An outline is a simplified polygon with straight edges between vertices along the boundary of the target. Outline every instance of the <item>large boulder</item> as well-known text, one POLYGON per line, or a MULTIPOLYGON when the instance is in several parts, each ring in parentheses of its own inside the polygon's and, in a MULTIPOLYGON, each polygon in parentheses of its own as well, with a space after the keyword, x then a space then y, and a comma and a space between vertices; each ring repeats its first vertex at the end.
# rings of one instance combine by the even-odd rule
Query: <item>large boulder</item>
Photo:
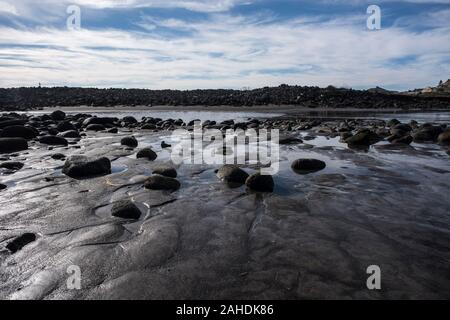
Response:
POLYGON ((115 202, 111 210, 112 217, 113 216, 128 219, 139 219, 141 215, 141 211, 139 209, 134 203, 129 200, 120 200, 122 201, 115 202))
POLYGON ((87 126, 91 124, 111 125, 115 123, 117 120, 117 118, 105 117, 92 117, 84 120, 82 124, 83 126, 87 126))
POLYGON ((104 125, 100 124, 91 124, 87 126, 85 130, 88 131, 101 131, 106 130, 106 127, 104 125))
POLYGON ((291 165, 292 170, 297 173, 301 174, 305 174, 314 172, 322 170, 326 167, 326 163, 320 160, 316 159, 296 159, 291 165))
POLYGON ((18 119, 10 119, 6 120, 0 121, 0 129, 8 127, 8 126, 21 125, 25 124, 27 122, 26 120, 18 119))
POLYGON ((91 160, 85 156, 77 155, 71 157, 67 159, 62 170, 63 173, 70 177, 79 179, 109 174, 111 173, 111 163, 109 159, 105 157, 99 158, 100 159, 91 160))
POLYGON ((132 136, 130 137, 125 137, 121 139, 121 145, 123 145, 128 147, 135 148, 138 146, 138 142, 136 138, 132 136))
POLYGON ((157 128, 155 124, 147 123, 148 124, 144 124, 141 128, 141 129, 146 130, 155 130, 157 128))
POLYGON ((76 130, 70 130, 68 131, 62 132, 59 134, 61 137, 68 138, 80 138, 80 135, 78 131, 76 130))
POLYGON ((66 115, 63 111, 59 110, 55 110, 57 111, 52 112, 50 116, 53 120, 61 121, 65 119, 66 115))
POLYGON ((243 170, 237 166, 235 165, 223 165, 217 172, 217 177, 228 184, 229 186, 233 187, 237 187, 243 185, 249 176, 248 173, 243 170))
POLYGON ((36 137, 37 133, 34 129, 27 127, 19 125, 15 125, 13 126, 5 127, 1 132, 0 136, 3 137, 17 137, 27 139, 32 139, 36 137))
POLYGON ((150 177, 145 181, 144 186, 145 188, 155 190, 168 190, 175 191, 179 189, 180 187, 180 182, 174 178, 162 176, 162 175, 155 174, 150 177))
POLYGON ((17 171, 23 168, 24 164, 25 163, 14 161, 7 161, 9 162, 4 162, 0 164, 0 168, 7 169, 11 171, 17 171))
POLYGON ((177 172, 175 168, 169 166, 163 165, 162 165, 153 169, 153 174, 157 174, 168 177, 175 178, 177 177, 177 172))
POLYGON ((122 119, 122 123, 123 122, 127 124, 135 124, 139 122, 136 120, 137 119, 131 116, 126 116, 122 119))
POLYGON ((150 148, 146 148, 139 150, 136 156, 136 158, 145 158, 151 161, 153 161, 157 158, 157 154, 150 148))
POLYGON ((28 145, 27 141, 23 138, 0 138, 0 153, 9 153, 16 152, 28 149, 28 145))
POLYGON ((425 124, 418 130, 412 134, 413 138, 415 142, 433 142, 437 141, 438 137, 443 131, 442 127, 438 126, 434 126, 426 124, 425 124))
POLYGON ((438 143, 448 145, 450 145, 450 131, 443 131, 438 137, 438 143))
POLYGON ((400 136, 397 135, 389 137, 388 140, 389 141, 394 144, 403 144, 408 145, 412 143, 413 142, 413 138, 411 135, 407 134, 408 135, 400 136))
POLYGON ((262 175, 259 173, 255 173, 247 178, 246 181, 246 186, 251 190, 259 192, 273 192, 274 188, 274 181, 271 175, 262 175))
POLYGON ((345 141, 348 145, 353 146, 369 146, 376 143, 380 141, 380 137, 374 132, 368 129, 362 129, 354 135, 346 139, 345 141))
POLYGON ((48 145, 58 145, 67 146, 68 144, 68 142, 65 138, 57 136, 48 135, 40 138, 39 141, 40 143, 48 145))
POLYGON ((401 123, 399 120, 395 119, 392 119, 388 121, 386 125, 389 127, 393 127, 401 123))
POLYGON ((60 133, 61 132, 72 130, 77 130, 77 128, 71 122, 67 121, 63 121, 59 123, 58 122, 57 129, 60 133))

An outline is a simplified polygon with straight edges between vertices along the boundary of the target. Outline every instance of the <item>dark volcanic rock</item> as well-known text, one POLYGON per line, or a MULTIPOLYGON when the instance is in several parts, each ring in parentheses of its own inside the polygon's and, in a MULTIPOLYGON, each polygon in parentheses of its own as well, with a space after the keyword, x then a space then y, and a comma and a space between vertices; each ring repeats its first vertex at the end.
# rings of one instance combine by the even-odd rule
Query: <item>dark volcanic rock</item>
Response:
POLYGON ((396 136, 388 140, 392 142, 390 143, 404 144, 408 145, 412 143, 413 142, 413 138, 412 136, 408 134, 400 137, 396 136))
POLYGON ((77 130, 77 129, 73 124, 68 121, 62 121, 57 125, 57 129, 60 133, 61 132, 72 130, 77 130))
POLYGON ((15 253, 20 250, 25 246, 30 243, 36 240, 36 238, 35 234, 31 233, 26 233, 14 239, 6 245, 6 247, 11 253, 15 253))
POLYGON ((22 138, 0 138, 0 153, 9 153, 16 152, 28 149, 28 145, 27 140, 26 140, 22 138))
POLYGON ((70 130, 68 131, 67 131, 60 133, 60 136, 66 138, 80 138, 80 135, 78 131, 74 130, 70 130))
POLYGON ((121 145, 124 145, 132 148, 136 148, 138 146, 138 142, 135 137, 131 136, 132 137, 125 137, 121 139, 121 145))
POLYGON ((158 166, 153 170, 153 174, 157 174, 168 177, 175 178, 177 177, 177 172, 175 168, 168 166, 158 166))
POLYGON ((299 138, 290 136, 286 136, 284 137, 280 137, 279 144, 281 145, 294 144, 298 144, 304 142, 299 138))
POLYGON ((57 136, 47 135, 49 136, 44 136, 39 139, 39 142, 43 144, 52 145, 61 145, 66 146, 68 145, 68 141, 65 138, 57 136))
POLYGON ((114 124, 117 120, 117 118, 105 117, 90 117, 92 118, 85 119, 82 124, 83 126, 87 126, 93 124, 109 125, 114 124))
POLYGON ((412 134, 413 137, 415 142, 433 142, 437 141, 438 137, 443 131, 442 127, 439 126, 423 125, 419 130, 412 134))
POLYGON ((167 177, 160 175, 153 175, 146 180, 144 184, 144 187, 148 189, 157 190, 170 190, 175 191, 179 189, 180 187, 180 182, 177 180, 173 178, 167 177))
POLYGON ((141 215, 141 211, 139 209, 134 203, 129 200, 120 200, 122 201, 115 202, 111 210, 112 217, 113 216, 128 219, 139 219, 141 215))
POLYGON ((15 137, 27 139, 32 139, 36 137, 37 136, 37 132, 31 128, 23 126, 17 125, 13 126, 11 126, 4 128, 1 132, 0 137, 15 137))
POLYGON ((57 160, 61 160, 65 158, 66 157, 65 155, 60 153, 55 153, 57 154, 54 154, 50 157, 53 159, 57 160))
POLYGON ((394 127, 402 122, 398 121, 400 120, 394 119, 392 119, 388 121, 386 125, 389 127, 394 127))
POLYGON ((164 141, 162 141, 161 144, 161 148, 164 148, 162 149, 166 148, 170 148, 171 146, 172 145, 168 144, 164 141))
POLYGON ((450 144, 450 131, 443 131, 438 137, 438 143, 447 145, 450 144))
POLYGON ((24 164, 20 162, 16 162, 10 161, 12 162, 5 162, 0 164, 0 168, 3 168, 14 171, 17 171, 23 168, 24 164))
POLYGON ((0 183, 0 190, 3 190, 7 188, 7 186, 3 184, 0 183))
POLYGON ((139 122, 133 117, 131 116, 125 116, 122 120, 122 122, 124 122, 128 124, 135 124, 139 122))
POLYGON ((66 115, 63 111, 57 110, 53 112, 52 111, 51 115, 50 115, 53 120, 57 120, 60 121, 65 119, 66 115))
POLYGON ((217 172, 217 177, 225 182, 230 186, 233 187, 237 187, 243 185, 249 176, 248 173, 243 170, 242 169, 235 165, 223 165, 217 172))
POLYGON ((356 146, 360 145, 365 146, 369 146, 380 141, 380 137, 374 132, 368 129, 363 129, 354 135, 346 139, 345 142, 350 145, 356 145, 356 146))
POLYGON ((111 173, 111 163, 109 159, 105 157, 94 160, 90 160, 85 156, 75 155, 77 156, 72 156, 66 160, 62 172, 68 176, 74 178, 85 178, 109 174, 111 173))
POLYGON ((245 183, 248 188, 254 191, 263 192, 273 192, 274 188, 274 181, 271 175, 262 175, 259 173, 255 173, 247 178, 245 183))
POLYGON ((150 148, 146 148, 139 150, 136 156, 136 158, 146 158, 151 161, 153 161, 157 158, 157 154, 150 148))
POLYGON ((106 131, 109 133, 113 133, 114 134, 118 133, 118 128, 114 127, 115 128, 111 128, 106 131))
POLYGON ((88 131, 101 131, 106 130, 106 127, 104 125, 100 124, 91 124, 87 126, 85 130, 88 131))
POLYGON ((154 130, 158 127, 155 126, 157 125, 151 124, 147 123, 149 124, 144 124, 141 128, 141 129, 146 130, 154 130))
POLYGON ((305 174, 314 172, 322 170, 326 167, 326 163, 320 160, 316 159, 296 159, 291 165, 292 170, 297 173, 301 174, 305 174))
POLYGON ((16 119, 12 119, 8 120, 0 121, 0 129, 3 128, 10 126, 21 125, 25 124, 26 122, 26 120, 16 119))

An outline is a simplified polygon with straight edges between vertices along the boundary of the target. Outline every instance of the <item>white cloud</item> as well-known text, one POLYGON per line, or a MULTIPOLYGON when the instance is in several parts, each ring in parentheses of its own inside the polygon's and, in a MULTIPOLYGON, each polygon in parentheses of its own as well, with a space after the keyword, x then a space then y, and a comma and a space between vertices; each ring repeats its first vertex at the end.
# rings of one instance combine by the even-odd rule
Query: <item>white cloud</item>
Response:
POLYGON ((5 13, 15 15, 19 14, 18 13, 16 7, 11 3, 3 1, 0 1, 0 13, 5 13))
POLYGON ((70 31, 51 28, 19 29, 0 27, 0 73, 0 86, 32 86, 40 82, 44 85, 63 85, 165 88, 237 88, 245 86, 256 87, 284 83, 319 86, 348 84, 353 87, 369 87, 377 85, 398 88, 414 88, 433 84, 440 79, 448 78, 450 71, 450 24, 442 25, 438 28, 422 32, 413 32, 405 28, 391 28, 373 32, 364 29, 365 23, 364 16, 349 16, 330 21, 300 17, 296 19, 275 23, 270 16, 235 16, 215 13, 208 20, 193 22, 181 20, 146 17, 140 22, 149 24, 148 31, 160 26, 180 30, 189 30, 190 34, 172 38, 164 38, 154 32, 134 32, 115 29, 70 31), (406 64, 395 64, 390 62, 407 56, 416 57, 406 64))

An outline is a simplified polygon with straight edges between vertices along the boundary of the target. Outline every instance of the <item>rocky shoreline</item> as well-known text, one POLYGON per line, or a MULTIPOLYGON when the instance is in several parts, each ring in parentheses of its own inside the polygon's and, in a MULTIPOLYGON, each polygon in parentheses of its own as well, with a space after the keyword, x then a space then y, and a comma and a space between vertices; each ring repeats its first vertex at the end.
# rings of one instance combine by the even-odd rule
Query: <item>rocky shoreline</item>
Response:
POLYGON ((99 107, 111 107, 123 105, 130 106, 238 106, 243 107, 272 105, 277 106, 294 105, 300 108, 328 108, 341 109, 345 108, 368 109, 387 109, 392 108, 406 110, 417 109, 426 110, 450 108, 450 94, 446 86, 446 91, 413 93, 409 92, 403 93, 380 90, 358 90, 330 87, 325 88, 281 85, 277 87, 268 87, 250 90, 234 90, 228 89, 206 90, 158 90, 136 89, 107 89, 56 87, 50 88, 41 87, 0 89, 0 110, 6 111, 19 110, 28 110, 47 107, 82 106, 99 107))
POLYGON ((174 165, 170 159, 171 146, 170 135, 176 129, 193 130, 193 120, 187 123, 180 119, 95 117, 87 113, 68 114, 59 110, 38 115, 6 113, 0 117, 0 299, 260 299, 342 298, 367 299, 449 298, 448 260, 450 239, 448 209, 450 130, 445 124, 373 120, 344 119, 338 120, 304 119, 292 115, 277 119, 250 119, 244 122, 210 120, 202 123, 202 127, 224 131, 228 129, 280 129, 280 172, 273 176, 260 176, 257 166, 174 165), (365 288, 366 266, 379 264, 383 271, 383 291, 370 291, 365 288), (67 290, 67 267, 77 265, 82 272, 82 290, 67 290))

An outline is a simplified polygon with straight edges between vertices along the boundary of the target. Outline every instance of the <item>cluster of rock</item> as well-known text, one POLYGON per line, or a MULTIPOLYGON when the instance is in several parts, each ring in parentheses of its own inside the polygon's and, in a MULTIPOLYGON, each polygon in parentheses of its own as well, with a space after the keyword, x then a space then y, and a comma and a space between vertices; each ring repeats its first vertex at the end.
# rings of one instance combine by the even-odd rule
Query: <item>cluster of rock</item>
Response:
POLYGON ((211 106, 228 105, 232 106, 277 105, 296 105, 312 108, 318 107, 327 108, 413 108, 421 109, 446 108, 450 105, 450 95, 430 96, 420 96, 376 90, 358 90, 330 87, 325 88, 281 85, 277 87, 268 87, 251 90, 233 90, 229 89, 181 91, 177 90, 116 89, 74 88, 65 87, 43 88, 39 87, 29 88, 18 88, 0 89, 0 110, 24 110, 43 107, 70 106, 86 105, 91 106, 116 106, 120 105, 135 106, 169 105, 174 106, 195 106, 200 105, 211 106))
MULTIPOLYGON (((445 125, 437 125, 428 123, 418 124, 415 120, 405 124, 395 119, 389 121, 377 120, 340 120, 300 119, 292 118, 253 119, 243 122, 229 120, 218 123, 214 121, 204 121, 201 126, 220 130, 224 133, 229 129, 279 129, 282 133, 279 143, 283 145, 296 145, 303 144, 303 140, 298 137, 297 132, 304 131, 332 137, 340 136, 342 142, 346 143, 349 148, 364 149, 382 140, 398 145, 408 145, 413 142, 424 143, 438 143, 445 146, 450 146, 450 129, 445 125)), ((183 128, 192 132, 196 119, 187 123, 180 119, 166 119, 143 117, 140 121, 130 116, 120 119, 112 117, 94 117, 88 114, 77 114, 67 115, 59 110, 50 114, 30 115, 11 113, 0 116, 0 154, 9 154, 27 150, 30 142, 38 143, 46 147, 75 145, 90 131, 114 134, 123 128, 130 130, 168 131, 183 128)), ((68 176, 77 179, 82 179, 111 174, 111 161, 106 157, 92 159, 82 155, 67 157, 61 153, 54 153, 51 158, 65 161, 62 172, 68 176)), ((239 167, 226 165, 217 171, 217 176, 231 187, 245 185, 251 190, 263 192, 273 192, 275 184, 272 177, 258 173, 250 175, 239 167)), ((153 171, 153 175, 146 180, 144 185, 146 189, 176 191, 182 186, 177 179, 177 172, 173 167, 160 166, 153 171)), ((291 169, 298 174, 306 174, 324 169, 326 165, 323 161, 316 159, 298 159, 292 163, 291 169)), ((0 171, 11 173, 22 169, 23 163, 3 158, 0 164, 0 171)), ((137 150, 136 158, 154 161, 159 155, 149 147, 137 150)), ((139 146, 138 140, 133 136, 127 136, 120 139, 120 145, 132 150, 139 146)), ((162 141, 161 148, 170 148, 170 145, 162 141)), ((309 135, 302 138, 306 140, 314 137, 309 135)), ((5 189, 6 185, 0 185, 0 189, 5 189)), ((229 151, 225 150, 219 151, 225 154, 229 151)))

